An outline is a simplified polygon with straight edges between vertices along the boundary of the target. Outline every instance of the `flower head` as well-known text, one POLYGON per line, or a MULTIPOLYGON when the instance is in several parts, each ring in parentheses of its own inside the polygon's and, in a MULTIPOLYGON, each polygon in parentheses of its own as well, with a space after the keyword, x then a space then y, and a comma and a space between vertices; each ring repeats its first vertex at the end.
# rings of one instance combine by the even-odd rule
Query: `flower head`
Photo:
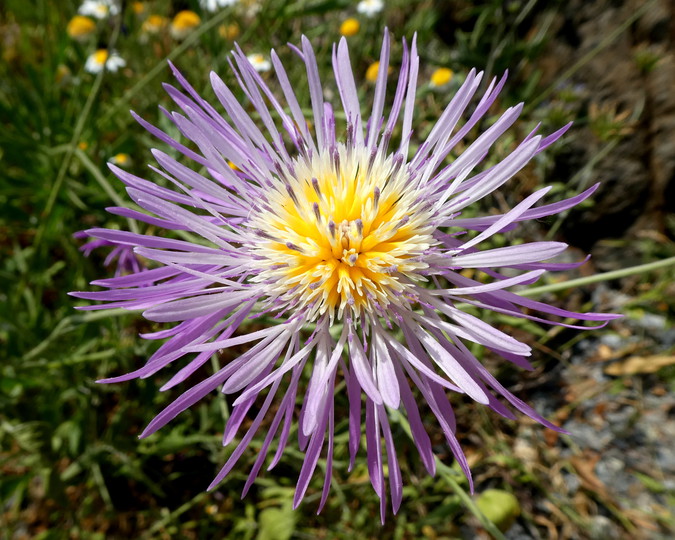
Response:
POLYGON ((347 18, 342 22, 339 30, 341 35, 348 37, 354 36, 359 32, 360 28, 360 24, 358 20, 354 18, 347 18))
POLYGON ((349 402, 349 449, 352 466, 361 444, 363 410, 370 481, 380 500, 383 520, 389 490, 394 512, 401 504, 403 484, 387 410, 401 408, 407 415, 421 459, 430 474, 435 472, 434 454, 418 404, 427 404, 466 476, 471 474, 459 444, 448 392, 463 394, 508 418, 515 418, 508 405, 549 427, 558 429, 502 386, 474 356, 469 348, 477 343, 518 366, 529 368, 530 347, 464 310, 462 306, 571 327, 548 316, 606 322, 612 315, 573 313, 508 292, 508 287, 535 282, 545 271, 579 266, 545 262, 565 250, 565 244, 547 241, 481 249, 487 239, 522 222, 562 212, 588 197, 596 187, 570 199, 535 207, 550 189, 539 190, 502 215, 461 218, 462 210, 502 186, 569 127, 544 137, 532 132, 504 159, 481 169, 476 169, 520 114, 522 105, 510 108, 472 143, 465 140, 494 103, 506 79, 492 80, 476 105, 471 105, 483 75, 472 70, 423 143, 410 155, 419 61, 415 39, 405 47, 390 109, 385 110, 390 51, 389 35, 385 32, 369 118, 363 117, 345 38, 334 48, 333 65, 342 110, 339 116, 325 99, 314 54, 306 37, 296 50, 307 71, 309 103, 300 102, 275 51, 270 57, 284 100, 280 101, 237 46, 232 65, 249 103, 244 107, 217 74, 211 73, 212 88, 228 116, 224 119, 174 68, 174 74, 185 92, 168 88, 180 111, 169 115, 190 147, 137 117, 145 128, 195 164, 190 168, 159 149, 153 151, 163 174, 177 189, 162 187, 110 165, 136 204, 148 212, 116 208, 114 213, 181 233, 181 239, 102 229, 86 231, 93 237, 135 247, 135 252, 158 266, 146 272, 95 282, 106 291, 73 293, 76 297, 107 302, 81 309, 140 308, 148 320, 177 325, 161 336, 172 336, 142 368, 103 383, 150 376, 182 358, 186 363, 162 388, 184 383, 193 384, 150 423, 141 437, 149 436, 214 389, 237 396, 222 441, 230 445, 256 402, 255 418, 211 487, 219 483, 234 466, 269 413, 270 424, 243 493, 247 492, 258 474, 275 439, 277 451, 268 468, 277 464, 288 442, 290 424, 298 418, 298 446, 305 454, 293 504, 300 504, 322 453, 327 457, 321 509, 330 490, 335 421, 335 394, 343 380, 349 402), (220 350, 247 343, 250 348, 205 380, 194 383, 194 372, 220 350), (244 321, 271 317, 276 321, 253 331, 244 321), (466 149, 453 160, 445 159, 461 141, 466 149), (265 128, 259 128, 246 111, 253 107, 265 128), (463 276, 463 269, 475 269, 481 280, 463 276), (299 384, 303 371, 310 375, 307 388, 299 384), (305 118, 303 105, 311 109, 311 118, 305 118), (385 485, 385 460, 390 486, 385 485))
POLYGON ((70 37, 78 41, 84 41, 96 31, 96 23, 89 17, 81 15, 75 15, 68 23, 66 30, 70 37))
POLYGON ((115 0, 85 0, 78 9, 79 14, 93 17, 97 19, 104 19, 119 14, 120 10, 119 5, 115 0))
POLYGON ((160 33, 166 27, 168 23, 168 19, 161 15, 156 14, 152 14, 147 17, 147 19, 142 23, 141 30, 142 33, 148 35, 155 35, 160 33))
POLYGON ((237 23, 230 23, 228 24, 223 24, 218 27, 218 33, 220 37, 229 41, 235 40, 240 34, 240 29, 237 23))
POLYGON ((129 155, 125 153, 119 153, 115 155, 110 159, 110 163, 124 167, 125 166, 129 166, 131 162, 131 159, 129 155))
POLYGON ((383 10, 384 6, 383 0, 361 0, 357 5, 356 9, 358 13, 365 15, 368 17, 372 17, 379 13, 383 10))
POLYGON ((264 55, 258 53, 254 53, 247 56, 247 60, 256 71, 261 72, 265 72, 270 70, 272 66, 270 62, 264 55))
POLYGON ((436 88, 440 88, 445 86, 451 82, 453 75, 453 71, 448 68, 437 68, 432 74, 430 78, 430 83, 431 87, 436 88))
POLYGON ((99 49, 90 55, 87 59, 85 63, 84 69, 90 73, 97 74, 101 72, 105 66, 106 71, 115 72, 120 68, 126 66, 126 61, 115 52, 109 54, 108 49, 99 49))
POLYGON ((208 12, 214 12, 221 8, 228 7, 237 4, 239 0, 200 0, 200 7, 204 10, 208 12))
POLYGON ((377 61, 369 65, 366 71, 365 76, 366 80, 373 83, 377 81, 378 77, 380 63, 377 61))
POLYGON ((180 40, 186 37, 197 27, 201 24, 201 19, 195 12, 188 10, 184 10, 177 13, 172 20, 170 28, 170 32, 173 38, 180 40))
POLYGON ((140 1, 135 1, 131 3, 131 5, 132 11, 137 15, 142 15, 146 12, 147 8, 146 4, 144 2, 140 1))

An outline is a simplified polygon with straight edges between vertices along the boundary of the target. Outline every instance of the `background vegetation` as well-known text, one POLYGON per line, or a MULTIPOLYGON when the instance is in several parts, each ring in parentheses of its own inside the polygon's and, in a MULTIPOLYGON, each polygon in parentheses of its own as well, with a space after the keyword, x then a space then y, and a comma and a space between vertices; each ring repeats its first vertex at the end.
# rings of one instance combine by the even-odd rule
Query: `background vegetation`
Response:
MULTIPOLYGON (((247 54, 279 51, 294 81, 304 81, 303 69, 285 45, 307 35, 315 46, 324 80, 330 80, 330 50, 346 18, 357 18, 361 28, 348 38, 364 104, 371 89, 366 70, 378 57, 384 24, 394 33, 393 64, 401 57, 400 38, 417 32, 421 56, 417 141, 422 140, 469 68, 476 66, 494 75, 510 69, 510 80, 492 114, 523 100, 527 104, 521 122, 498 147, 496 159, 540 122, 547 133, 574 119, 577 127, 475 213, 480 214, 511 206, 542 184, 554 184, 553 197, 569 196, 595 180, 624 144, 633 142, 644 125, 645 109, 595 93, 583 74, 594 58, 610 52, 657 8, 620 10, 616 25, 577 56, 556 55, 556 41, 568 40, 576 22, 565 2, 509 1, 445 2, 393 0, 371 18, 357 12, 355 3, 344 0, 246 0, 209 14, 195 1, 125 2, 120 16, 104 18, 77 39, 68 25, 80 5, 75 2, 5 0, 0 7, 0 392, 0 538, 376 538, 471 538, 504 533, 508 538, 668 538, 674 531, 675 484, 674 445, 673 265, 659 264, 674 255, 675 227, 667 187, 649 192, 636 211, 632 201, 620 226, 589 225, 578 233, 587 216, 613 215, 601 199, 562 219, 548 219, 519 232, 524 239, 554 236, 593 251, 595 258, 577 274, 549 276, 552 282, 654 262, 662 268, 540 295, 570 309, 622 310, 628 317, 593 335, 495 317, 493 322, 536 347, 535 371, 521 374, 485 355, 483 360, 518 394, 573 433, 562 438, 527 421, 507 422, 468 402, 456 398, 458 431, 475 473, 478 491, 472 499, 438 432, 429 429, 444 466, 435 478, 428 478, 401 424, 395 433, 406 486, 402 509, 381 527, 363 453, 348 474, 344 424, 337 425, 335 485, 323 513, 316 517, 321 473, 297 512, 289 509, 302 455, 289 450, 277 469, 262 476, 244 501, 238 497, 256 453, 248 451, 228 480, 212 493, 203 492, 229 453, 219 442, 228 403, 220 394, 208 397, 154 436, 139 442, 136 435, 180 389, 159 393, 165 375, 119 385, 96 385, 94 380, 131 370, 146 360, 156 345, 137 336, 155 327, 132 314, 77 313, 67 291, 87 289, 89 281, 114 273, 114 266, 104 267, 105 248, 85 259, 73 234, 88 227, 126 227, 126 223, 103 210, 127 197, 104 163, 113 160, 136 174, 150 176, 151 148, 158 145, 129 115, 129 108, 166 130, 172 129, 156 107, 171 105, 160 84, 172 81, 166 59, 171 58, 203 96, 213 98, 207 81, 210 69, 233 83, 227 60, 235 38, 247 54), (87 57, 100 47, 117 51, 127 64, 116 71, 95 75, 84 70, 87 57), (186 8, 198 13, 200 22, 182 38, 172 37, 171 18, 186 8), (439 87, 430 83, 436 68, 451 68, 451 81, 439 87), (160 14, 157 32, 149 32, 148 19, 160 14)), ((633 42, 627 60, 639 74, 658 73, 671 50, 633 42)), ((629 167, 612 176, 614 194, 629 199, 629 167)))

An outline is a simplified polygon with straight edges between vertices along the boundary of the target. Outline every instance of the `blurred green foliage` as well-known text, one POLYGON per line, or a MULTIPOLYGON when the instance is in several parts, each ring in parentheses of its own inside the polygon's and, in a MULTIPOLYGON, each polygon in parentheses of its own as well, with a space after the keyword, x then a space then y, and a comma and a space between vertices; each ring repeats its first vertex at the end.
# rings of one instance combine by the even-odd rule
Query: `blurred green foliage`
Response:
MULTIPOLYGON (((124 227, 122 220, 104 212, 114 194, 126 201, 122 186, 108 173, 105 163, 119 154, 128 155, 127 169, 145 176, 155 142, 128 114, 130 108, 166 131, 173 129, 156 107, 172 107, 160 84, 172 81, 165 58, 171 58, 204 97, 213 98, 207 79, 211 69, 233 84, 227 64, 234 34, 245 53, 267 53, 272 46, 279 52, 293 81, 304 81, 304 69, 284 45, 307 35, 314 44, 324 79, 330 79, 330 51, 345 17, 359 17, 361 31, 349 39, 354 69, 365 104, 371 88, 364 78, 368 66, 378 58, 382 28, 386 23, 394 33, 393 65, 401 58, 400 38, 418 32, 421 57, 417 144, 429 129, 468 69, 477 66, 497 75, 509 67, 514 73, 497 109, 536 95, 539 74, 531 63, 542 50, 557 2, 544 8, 535 1, 449 3, 459 9, 450 17, 445 2, 395 0, 387 3, 384 12, 371 18, 360 16, 348 0, 264 1, 259 6, 248 0, 210 15, 200 10, 198 1, 125 3, 121 17, 96 21, 94 32, 78 41, 68 35, 67 25, 77 11, 78 2, 5 0, 0 8, 0 304, 0 524, 12 538, 234 538, 268 540, 296 538, 446 538, 458 535, 460 524, 472 523, 465 498, 466 482, 455 469, 437 478, 427 477, 401 425, 395 430, 406 484, 404 503, 398 516, 380 527, 378 502, 369 485, 364 455, 360 455, 354 471, 347 473, 346 422, 337 423, 334 488, 322 515, 314 516, 321 478, 317 478, 299 511, 290 510, 294 483, 303 460, 300 453, 289 450, 278 468, 258 480, 246 500, 238 497, 256 452, 248 451, 228 480, 212 494, 203 491, 231 450, 221 448, 220 435, 229 404, 222 395, 212 396, 185 413, 158 434, 140 442, 135 437, 174 393, 157 391, 165 379, 160 375, 119 386, 97 385, 94 380, 126 372, 143 363, 157 345, 137 337, 155 326, 127 313, 76 312, 67 291, 87 289, 89 281, 105 275, 103 252, 84 258, 72 233, 91 227, 124 227), (193 9, 202 21, 184 41, 172 39, 168 25, 155 34, 144 33, 143 24, 151 14, 171 18, 180 9, 193 9), (98 48, 115 49, 126 62, 125 68, 98 76, 84 70, 86 58, 98 48), (429 86, 429 76, 437 67, 450 67, 456 74, 448 89, 440 91, 429 86), (459 23, 449 33, 444 27, 454 16, 459 23)), ((503 153, 543 115, 538 111, 523 119, 512 139, 499 142, 503 153)), ((546 116, 544 129, 557 128, 572 115, 559 102, 560 115, 546 116)), ((536 188, 551 165, 549 156, 536 163, 532 174, 536 188)), ((458 399, 459 416, 476 417, 469 405, 458 399)), ((434 447, 449 462, 449 454, 436 433, 434 447)), ((524 321, 523 328, 542 334, 540 327, 524 321)), ((481 419, 490 432, 496 420, 481 419)), ((560 196, 576 187, 559 185, 560 196)))

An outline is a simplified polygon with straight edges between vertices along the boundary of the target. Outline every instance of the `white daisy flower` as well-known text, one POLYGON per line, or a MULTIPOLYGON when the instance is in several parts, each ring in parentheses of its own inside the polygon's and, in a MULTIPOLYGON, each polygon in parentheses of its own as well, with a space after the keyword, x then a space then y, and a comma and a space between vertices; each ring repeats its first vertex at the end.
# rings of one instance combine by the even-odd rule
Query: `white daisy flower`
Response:
POLYGON ((228 7, 238 3, 239 0, 200 0, 200 7, 205 11, 210 12, 214 12, 221 8, 228 7))
POLYGON ((87 72, 94 74, 99 74, 105 66, 106 71, 115 72, 126 65, 126 61, 120 56, 114 52, 110 54, 107 49, 99 49, 90 55, 87 59, 84 67, 87 72))
POLYGON ((364 15, 368 17, 372 17, 383 10, 384 6, 383 0, 363 0, 358 3, 356 8, 357 12, 364 15))
POLYGON ((262 54, 256 53, 247 56, 248 60, 257 72, 265 72, 271 70, 271 65, 270 61, 265 58, 262 54))
POLYGON ((119 14, 120 10, 118 3, 114 0, 85 0, 78 10, 79 14, 93 17, 97 19, 102 19, 119 14))

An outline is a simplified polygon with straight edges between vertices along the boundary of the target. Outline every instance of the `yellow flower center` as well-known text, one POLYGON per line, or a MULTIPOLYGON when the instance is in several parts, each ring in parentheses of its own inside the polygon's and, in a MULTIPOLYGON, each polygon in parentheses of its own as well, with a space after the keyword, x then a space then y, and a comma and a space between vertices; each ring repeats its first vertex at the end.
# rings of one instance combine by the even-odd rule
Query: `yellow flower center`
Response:
POLYGON ((282 178, 276 178, 265 205, 252 217, 251 224, 261 240, 251 247, 259 261, 261 271, 253 281, 268 283, 273 296, 283 305, 306 308, 308 321, 326 313, 341 318, 345 310, 356 316, 377 313, 391 304, 404 305, 416 299, 410 294, 411 282, 425 279, 418 273, 428 267, 421 257, 434 243, 428 207, 417 189, 411 186, 402 162, 379 156, 372 158, 367 150, 354 151, 340 145, 335 156, 325 152, 309 160, 297 159, 282 178))
POLYGON ((145 3, 140 1, 136 1, 132 3, 132 9, 135 14, 140 15, 144 13, 146 9, 145 3))
POLYGON ((360 29, 360 24, 358 20, 353 18, 349 18, 344 20, 341 25, 339 30, 341 35, 348 37, 356 35, 360 29))
POLYGON ((189 10, 185 10, 176 14, 172 22, 174 29, 179 31, 192 29, 196 27, 201 23, 201 18, 194 12, 189 10))
POLYGON ((367 81, 374 82, 377 80, 378 73, 379 69, 379 61, 377 61, 373 63, 367 68, 366 74, 365 76, 367 81))
POLYGON ((239 26, 235 22, 230 24, 224 24, 218 27, 218 32, 221 38, 225 39, 230 41, 235 39, 239 36, 240 32, 239 26))
POLYGON ((142 31, 146 33, 156 33, 166 26, 167 22, 167 18, 163 16, 155 14, 151 14, 142 24, 142 31))
POLYGON ((451 80, 453 76, 453 71, 448 68, 437 68, 432 74, 430 80, 431 85, 435 87, 439 87, 448 84, 451 80))
POLYGON ((123 153, 117 153, 113 158, 113 162, 117 164, 122 165, 127 164, 130 160, 129 156, 127 154, 123 153))
POLYGON ((106 62, 108 58, 108 51, 105 49, 100 49, 93 53, 93 57, 96 63, 100 65, 104 65, 106 62))
POLYGON ((91 18, 80 15, 75 15, 69 22, 67 26, 67 32, 70 37, 77 38, 86 36, 92 33, 96 28, 96 23, 91 18))

